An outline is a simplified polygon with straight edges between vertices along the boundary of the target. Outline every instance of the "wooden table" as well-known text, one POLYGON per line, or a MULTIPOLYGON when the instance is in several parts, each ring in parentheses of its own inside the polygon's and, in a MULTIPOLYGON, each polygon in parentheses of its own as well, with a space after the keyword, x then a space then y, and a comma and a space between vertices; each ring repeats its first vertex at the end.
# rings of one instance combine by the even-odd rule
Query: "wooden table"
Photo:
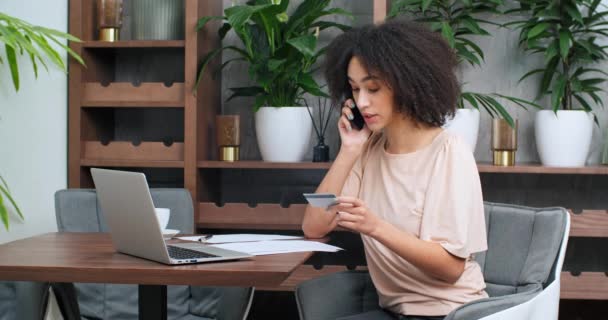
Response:
POLYGON ((0 280, 51 282, 62 282, 139 284, 139 319, 166 319, 166 285, 235 286, 278 286, 300 265, 311 256, 313 252, 294 253, 257 256, 250 260, 171 266, 118 253, 114 250, 109 235, 104 233, 50 233, 0 245, 0 280))

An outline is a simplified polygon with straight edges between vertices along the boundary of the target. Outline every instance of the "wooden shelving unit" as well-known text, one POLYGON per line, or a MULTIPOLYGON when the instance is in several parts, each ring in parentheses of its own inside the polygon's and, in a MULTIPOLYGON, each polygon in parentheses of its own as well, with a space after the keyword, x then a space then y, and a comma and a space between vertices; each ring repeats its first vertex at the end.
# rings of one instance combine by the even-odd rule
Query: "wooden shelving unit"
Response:
POLYGON ((163 83, 142 83, 137 86, 131 83, 127 83, 115 82, 105 86, 97 82, 87 82, 82 84, 81 93, 82 91, 81 105, 85 107, 106 107, 110 106, 115 107, 176 107, 183 108, 185 103, 185 92, 184 83, 174 83, 168 86, 163 83))
POLYGON ((583 210, 582 212, 575 214, 571 212, 571 220, 570 237, 585 237, 608 238, 608 210, 583 210))
POLYGON ((561 277, 561 299, 594 300, 608 300, 608 273, 596 272, 584 272, 577 276, 575 276, 568 272, 562 272, 561 277))
POLYGON ((239 161, 235 162, 217 161, 199 161, 198 164, 199 168, 232 169, 300 169, 304 170, 309 169, 329 169, 332 163, 325 162, 321 163, 317 162, 307 162, 287 163, 275 162, 253 161, 239 161))
POLYGON ((536 163, 520 164, 510 167, 493 166, 493 164, 485 163, 478 163, 478 169, 480 173, 502 173, 525 174, 565 174, 588 175, 608 175, 608 166, 598 165, 579 167, 547 167, 536 163))
POLYGON ((285 208, 277 204, 257 204, 255 208, 243 203, 229 203, 222 206, 218 206, 214 203, 200 202, 198 211, 205 214, 199 215, 198 223, 198 227, 211 228, 246 229, 301 230, 301 222, 306 205, 302 204, 295 204, 285 208))
POLYGON ((177 143, 167 146, 160 142, 144 142, 137 146, 129 142, 111 142, 105 145, 98 141, 84 141, 82 147, 84 160, 88 159, 97 160, 153 160, 176 161, 183 161, 183 143, 177 143))
POLYGON ((174 161, 152 160, 110 160, 88 159, 82 159, 80 162, 80 166, 85 168, 94 167, 121 168, 184 168, 184 161, 174 161))
MULTIPOLYGON (((600 165, 581 167, 547 167, 540 164, 533 163, 527 164, 520 164, 510 167, 495 166, 492 164, 482 162, 478 164, 479 173, 528 174, 559 174, 582 175, 608 175, 608 166, 600 165)), ((226 162, 224 161, 198 161, 198 168, 217 169, 300 169, 304 170, 311 169, 317 169, 321 170, 331 168, 331 162, 297 162, 293 163, 287 162, 283 163, 279 162, 249 161, 226 162)))
MULTIPOLYGON (((70 33, 82 39, 83 43, 70 43, 70 48, 85 58, 86 68, 71 60, 69 66, 69 154, 68 185, 72 188, 93 188, 89 167, 105 167, 140 170, 150 168, 156 168, 161 180, 166 178, 165 168, 175 175, 175 186, 188 188, 193 196, 193 203, 197 203, 200 184, 197 160, 207 158, 207 126, 221 108, 220 93, 221 78, 205 77, 194 93, 198 65, 205 53, 219 47, 220 43, 217 33, 220 22, 211 22, 205 30, 196 33, 196 25, 200 17, 222 15, 222 1, 184 0, 184 38, 172 40, 126 40, 114 42, 97 41, 95 0, 69 0, 70 33)), ((221 59, 215 59, 211 66, 217 66, 221 59)))

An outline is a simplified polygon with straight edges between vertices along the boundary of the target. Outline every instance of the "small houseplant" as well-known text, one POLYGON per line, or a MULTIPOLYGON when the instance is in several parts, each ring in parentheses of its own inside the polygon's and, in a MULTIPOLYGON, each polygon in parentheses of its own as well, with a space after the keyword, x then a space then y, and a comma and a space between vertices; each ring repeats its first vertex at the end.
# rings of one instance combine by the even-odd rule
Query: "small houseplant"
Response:
POLYGON ((328 8, 332 0, 305 0, 290 14, 286 13, 290 0, 252 0, 243 5, 238 5, 225 9, 224 16, 214 16, 201 18, 198 25, 200 31, 209 21, 220 20, 224 23, 219 30, 219 36, 223 40, 228 31, 234 30, 243 47, 227 45, 210 52, 203 59, 197 83, 207 70, 208 63, 224 50, 235 52, 239 57, 224 62, 222 68, 234 61, 246 61, 249 65, 249 77, 256 84, 246 87, 231 88, 232 94, 228 100, 238 97, 254 97, 253 109, 256 113, 256 134, 263 159, 267 161, 299 162, 308 149, 312 126, 310 122, 298 120, 308 116, 307 111, 303 105, 303 95, 326 96, 313 77, 317 59, 323 55, 325 49, 317 49, 318 34, 327 28, 349 29, 347 25, 321 19, 325 17, 335 15, 351 15, 341 8, 328 8))
MULTIPOLYGON (((499 25, 499 24, 483 19, 483 15, 492 14, 500 14, 499 7, 503 4, 503 0, 398 0, 393 3, 388 17, 390 18, 400 15, 405 15, 415 20, 428 24, 433 31, 439 32, 453 49, 460 63, 467 62, 473 66, 480 66, 484 60, 484 52, 471 38, 471 36, 490 36, 484 25, 499 25)), ((489 94, 464 91, 458 99, 458 109, 454 120, 449 123, 450 129, 460 132, 474 149, 476 144, 479 124, 479 109, 483 108, 493 118, 504 119, 510 126, 514 128, 514 120, 499 99, 505 99, 516 105, 526 108, 529 106, 538 107, 533 103, 525 100, 496 93, 489 94), (465 109, 470 105, 473 109, 465 109), (469 123, 463 123, 467 118, 469 123)))
MULTIPOLYGON (((4 43, 5 57, 0 56, 0 66, 7 65, 11 76, 13 86, 17 92, 20 86, 19 67, 17 60, 19 55, 27 54, 32 64, 35 76, 38 77, 38 66, 41 65, 48 70, 47 61, 63 70, 66 70, 66 65, 53 44, 67 51, 69 55, 82 64, 84 63, 80 56, 74 52, 59 39, 66 39, 72 41, 80 42, 80 40, 66 33, 51 29, 39 26, 35 26, 27 22, 0 12, 0 43, 4 43)), ((0 219, 7 231, 9 227, 9 218, 8 203, 10 203, 18 215, 23 219, 23 215, 16 202, 12 197, 7 183, 0 175, 0 219)))
POLYGON ((523 75, 522 80, 534 74, 541 74, 538 98, 550 96, 551 109, 537 112, 535 123, 536 142, 541 162, 549 166, 581 166, 585 164, 592 137, 593 108, 604 105, 598 93, 602 90, 599 85, 605 82, 608 73, 592 66, 608 58, 607 46, 600 45, 598 39, 608 37, 608 23, 605 19, 608 14, 600 0, 517 0, 519 7, 510 11, 527 17, 510 23, 520 31, 520 44, 527 53, 544 55, 544 63, 542 68, 536 68, 523 75))

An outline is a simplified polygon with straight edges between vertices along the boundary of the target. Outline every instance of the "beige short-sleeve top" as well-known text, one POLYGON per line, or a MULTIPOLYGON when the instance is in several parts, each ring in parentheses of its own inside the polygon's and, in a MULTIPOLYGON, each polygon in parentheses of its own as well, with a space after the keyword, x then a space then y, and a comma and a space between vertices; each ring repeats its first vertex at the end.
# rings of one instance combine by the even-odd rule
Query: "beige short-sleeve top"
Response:
POLYGON ((480 180, 474 157, 470 149, 462 139, 444 130, 435 137, 432 143, 417 151, 405 154, 389 154, 385 150, 386 137, 381 133, 376 133, 370 139, 365 151, 356 163, 343 188, 342 195, 355 196, 363 200, 372 212, 400 229, 421 239, 438 243, 451 254, 466 259, 464 272, 456 283, 450 284, 428 275, 372 238, 362 235, 369 272, 378 291, 381 306, 394 312, 407 315, 445 315, 461 305, 474 300, 487 297, 483 276, 479 265, 472 259, 473 254, 487 249, 483 202, 480 180))

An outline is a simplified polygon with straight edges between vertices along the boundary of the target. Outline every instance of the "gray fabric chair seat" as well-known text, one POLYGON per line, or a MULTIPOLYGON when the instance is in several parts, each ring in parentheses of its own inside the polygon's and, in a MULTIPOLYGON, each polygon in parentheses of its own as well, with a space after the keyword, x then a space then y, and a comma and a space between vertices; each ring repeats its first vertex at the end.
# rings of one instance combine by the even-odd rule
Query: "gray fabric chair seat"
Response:
MULTIPOLYGON (((167 310, 169 319, 190 320, 216 319, 221 320, 244 319, 247 315, 253 294, 253 288, 180 286, 168 286, 167 293, 167 310)), ((75 285, 81 316, 85 319, 138 319, 138 287, 134 285, 79 283, 75 285)), ((57 223, 59 231, 80 232, 108 232, 97 198, 95 190, 89 189, 69 189, 58 191, 55 196, 57 223)), ((151 193, 155 207, 171 208, 171 213, 168 228, 177 229, 184 233, 194 233, 194 222, 192 202, 189 192, 184 189, 151 189, 151 193)))
MULTIPOLYGON (((475 320, 530 300, 554 280, 553 275, 566 225, 567 213, 564 208, 537 208, 489 203, 485 203, 485 213, 488 238, 488 250, 475 256, 483 272, 489 298, 475 301, 457 308, 446 316, 445 320, 475 320)), ((333 319, 359 313, 367 312, 379 308, 377 294, 370 277, 366 272, 346 271, 306 281, 296 288, 296 298, 301 320, 314 320, 333 319)))

